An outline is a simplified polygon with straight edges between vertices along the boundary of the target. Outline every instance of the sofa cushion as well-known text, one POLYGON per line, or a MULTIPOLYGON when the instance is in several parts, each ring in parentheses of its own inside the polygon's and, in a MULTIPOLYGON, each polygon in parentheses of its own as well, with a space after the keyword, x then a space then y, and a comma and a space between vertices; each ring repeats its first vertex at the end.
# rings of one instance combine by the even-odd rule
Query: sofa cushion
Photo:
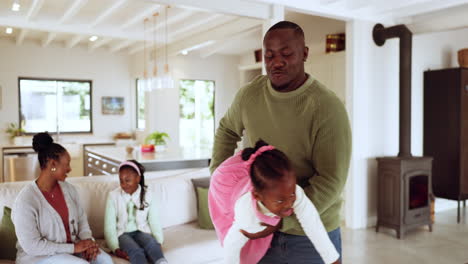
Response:
POLYGON ((197 208, 198 224, 200 228, 207 229, 214 229, 209 212, 208 205, 208 190, 210 183, 210 177, 204 177, 202 178, 196 178, 191 180, 195 189, 197 198, 197 208))
POLYGON ((3 216, 0 225, 0 259, 4 259, 15 260, 16 256, 16 244, 17 238, 15 233, 15 229, 11 219, 11 209, 5 206, 3 209, 3 216))
POLYGON ((193 184, 195 188, 199 187, 208 189, 210 184, 210 181, 211 177, 203 177, 201 178, 197 178, 191 179, 192 183, 193 184))
POLYGON ((208 188, 196 187, 197 194, 198 214, 198 221, 197 221, 200 228, 205 229, 214 229, 214 226, 211 219, 208 206, 208 188))
MULTIPOLYGON (((164 229, 165 240, 162 246, 163 254, 169 263, 201 264, 216 263, 223 263, 223 251, 221 246, 217 239, 216 234, 214 230, 208 230, 200 229, 195 221, 191 223, 173 226, 164 229)), ((114 264, 130 264, 127 260, 111 255, 113 260, 114 264)), ((103 240, 97 240, 98 242, 105 251, 109 253, 110 249, 106 248, 105 241, 103 240)))
POLYGON ((223 263, 223 250, 217 238, 215 230, 207 230, 199 228, 197 222, 193 222, 187 224, 179 225, 170 227, 164 230, 165 241, 162 246, 163 252, 169 263, 188 263, 192 264, 223 263))

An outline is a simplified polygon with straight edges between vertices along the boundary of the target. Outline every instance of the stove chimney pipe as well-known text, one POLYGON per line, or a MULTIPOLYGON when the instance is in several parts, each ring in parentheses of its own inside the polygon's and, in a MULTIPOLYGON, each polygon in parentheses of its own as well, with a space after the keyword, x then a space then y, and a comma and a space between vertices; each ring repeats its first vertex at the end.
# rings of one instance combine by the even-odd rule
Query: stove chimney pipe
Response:
POLYGON ((411 150, 411 79, 412 45, 412 32, 404 25, 398 25, 386 28, 381 24, 376 24, 373 29, 373 39, 377 46, 383 46, 386 40, 392 38, 399 38, 400 53, 399 75, 400 97, 400 114, 399 141, 399 150, 398 157, 412 157, 411 150))

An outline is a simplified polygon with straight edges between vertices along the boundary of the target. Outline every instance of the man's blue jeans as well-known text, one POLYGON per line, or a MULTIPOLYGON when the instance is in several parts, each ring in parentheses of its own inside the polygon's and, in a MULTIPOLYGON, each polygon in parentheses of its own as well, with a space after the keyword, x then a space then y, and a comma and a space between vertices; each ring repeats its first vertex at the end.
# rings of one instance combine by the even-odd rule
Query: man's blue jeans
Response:
MULTIPOLYGON (((265 255, 260 261, 259 264, 274 264, 272 263, 284 264, 288 263, 299 264, 305 263, 310 264, 325 264, 310 240, 307 236, 300 236, 292 235, 280 232, 276 232, 271 242, 271 246, 265 255)), ((340 255, 340 263, 341 261, 341 237, 340 228, 338 228, 328 233, 329 236, 336 249, 340 255)))
POLYGON ((147 263, 146 255, 151 263, 166 263, 166 261, 161 250, 161 246, 151 234, 146 233, 139 231, 135 231, 122 234, 118 239, 119 241, 119 246, 121 250, 125 251, 128 255, 132 264, 147 263))

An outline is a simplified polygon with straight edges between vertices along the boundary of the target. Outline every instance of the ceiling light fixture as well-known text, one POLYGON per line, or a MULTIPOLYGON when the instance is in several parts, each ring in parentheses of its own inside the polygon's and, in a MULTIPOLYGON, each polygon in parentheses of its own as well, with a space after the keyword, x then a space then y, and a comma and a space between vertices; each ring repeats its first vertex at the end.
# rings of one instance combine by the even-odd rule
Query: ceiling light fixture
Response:
POLYGON ((11 10, 17 12, 19 11, 21 6, 20 5, 19 0, 15 0, 12 5, 11 10))
POLYGON ((99 38, 96 36, 91 36, 89 39, 89 41, 93 42, 97 40, 99 38))
POLYGON ((182 50, 181 53, 183 55, 188 55, 188 50, 182 50))
POLYGON ((13 29, 10 27, 6 28, 6 32, 5 30, 6 34, 12 34, 13 33, 13 29))
POLYGON ((172 77, 171 71, 169 66, 168 47, 168 18, 170 7, 171 6, 167 6, 165 7, 164 28, 164 59, 165 63, 164 68, 164 72, 161 78, 161 88, 164 89, 170 89, 174 88, 174 80, 172 77))
POLYGON ((144 45, 143 64, 143 77, 141 81, 145 91, 151 91, 151 84, 148 78, 147 62, 148 58, 147 47, 147 36, 146 32, 147 28, 147 24, 149 20, 150 19, 146 18, 144 20, 144 28, 143 32, 144 36, 144 45))
MULTIPOLYGON (((153 34, 153 41, 152 56, 150 51, 150 59, 153 58, 153 72, 152 77, 149 78, 150 88, 152 90, 158 89, 159 87, 158 67, 157 64, 157 33, 154 29, 153 34)), ((157 18, 159 15, 159 13, 155 13, 153 14, 152 23, 152 28, 156 29, 157 22, 157 18)))
POLYGON ((147 17, 144 21, 144 40, 143 77, 141 81, 145 91, 151 91, 161 89, 169 89, 174 88, 174 81, 169 67, 168 50, 168 21, 169 6, 165 6, 164 20, 161 34, 163 38, 163 42, 161 46, 161 62, 164 62, 163 73, 160 75, 158 71, 159 67, 158 68, 159 59, 157 49, 158 38, 157 37, 158 28, 157 21, 158 13, 153 14, 152 19, 152 29, 150 30, 147 29, 147 23, 151 21, 147 17), (152 62, 153 67, 152 76, 148 76, 148 64, 152 62), (147 40, 147 31, 150 35, 152 30, 153 38, 153 39, 151 44, 151 34, 148 42, 147 40))

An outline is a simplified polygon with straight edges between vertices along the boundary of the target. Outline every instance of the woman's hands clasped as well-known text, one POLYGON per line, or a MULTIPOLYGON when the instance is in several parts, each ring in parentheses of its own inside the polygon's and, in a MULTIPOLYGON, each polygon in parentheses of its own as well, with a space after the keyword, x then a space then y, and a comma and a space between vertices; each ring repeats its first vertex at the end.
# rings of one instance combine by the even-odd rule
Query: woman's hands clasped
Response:
POLYGON ((81 240, 75 243, 74 244, 74 253, 82 253, 84 258, 89 261, 94 260, 95 260, 97 256, 100 252, 99 250, 99 246, 96 242, 91 239, 86 239, 88 240, 81 240))

